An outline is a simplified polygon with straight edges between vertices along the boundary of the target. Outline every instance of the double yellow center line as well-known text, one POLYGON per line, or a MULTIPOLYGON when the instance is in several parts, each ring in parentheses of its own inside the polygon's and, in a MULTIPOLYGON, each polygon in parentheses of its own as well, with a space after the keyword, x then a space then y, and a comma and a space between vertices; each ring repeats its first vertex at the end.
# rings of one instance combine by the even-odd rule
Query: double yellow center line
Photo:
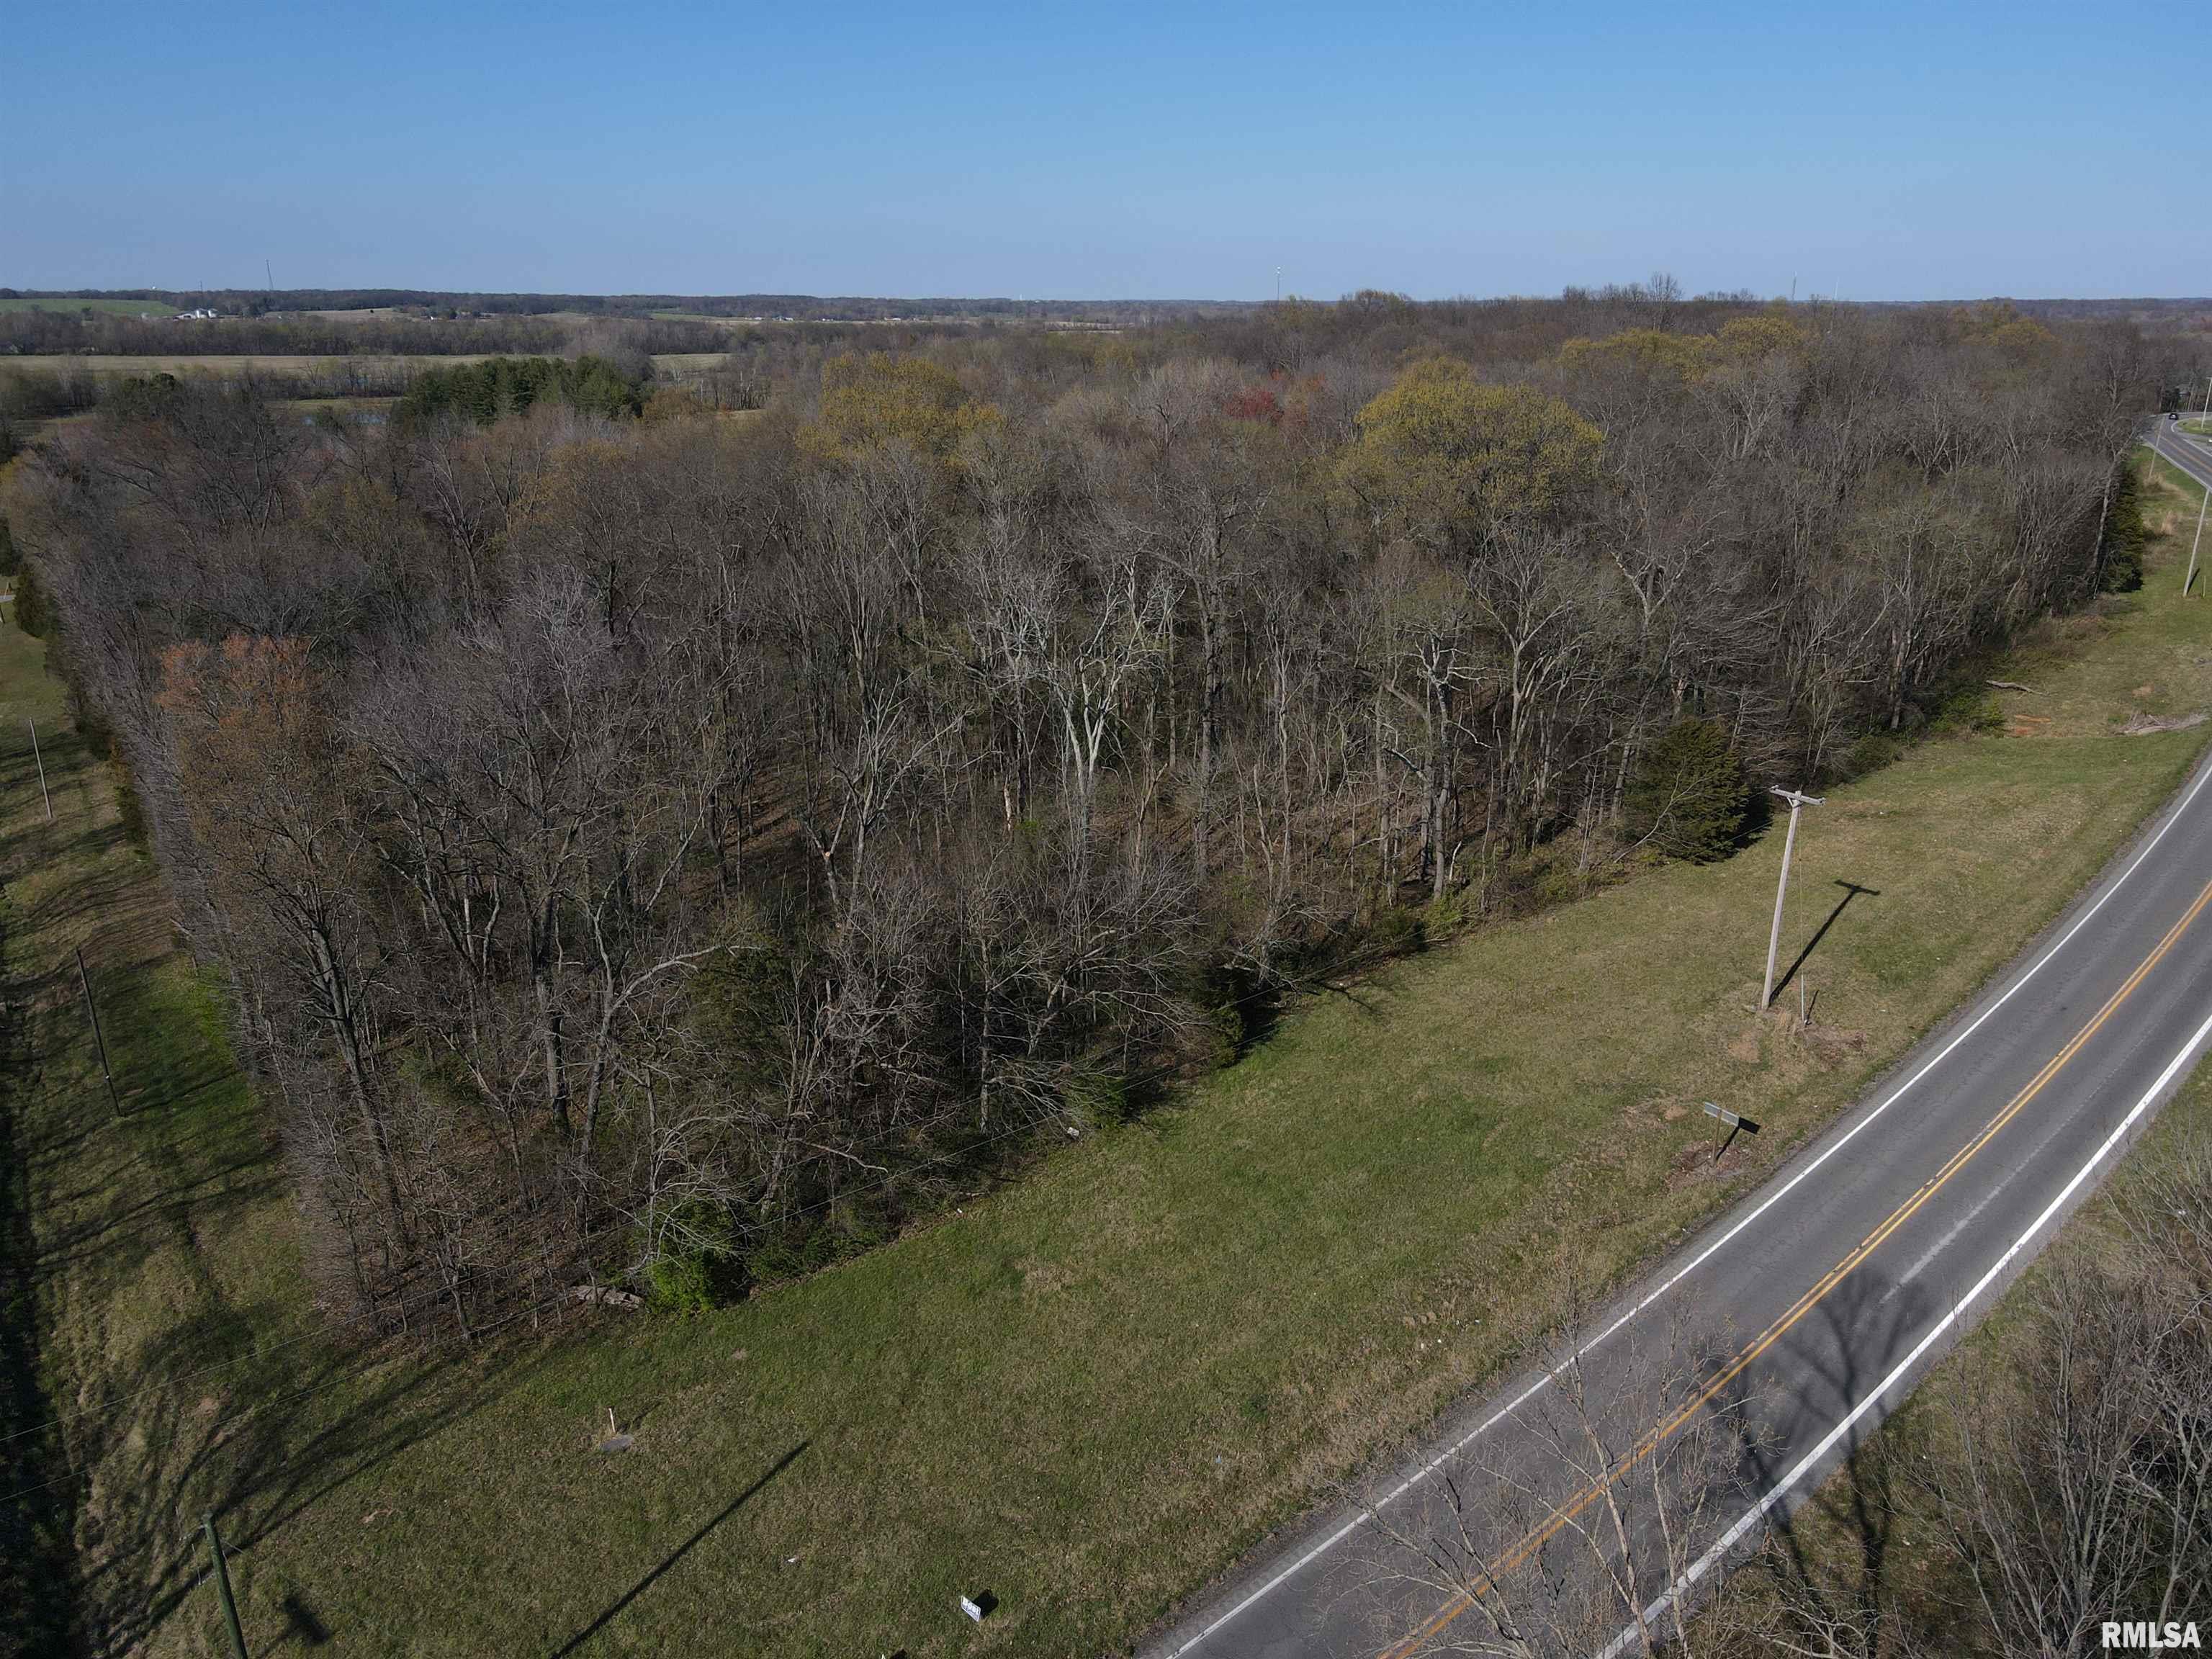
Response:
POLYGON ((2212 882, 2208 882, 2191 904, 2128 978, 2044 1067, 1954 1155, 1782 1315, 1714 1376, 1699 1394, 1648 1435, 1603 1476, 1572 1496, 1544 1522, 1482 1570, 1474 1587, 1457 1593, 1414 1632, 1388 1651, 1383 1659, 1405 1659, 1471 1607, 1501 1576, 1519 1568, 1610 1488, 1642 1463, 1786 1334, 1929 1201, 2022 1111, 2099 1031, 2164 957, 2212 900, 2212 882))

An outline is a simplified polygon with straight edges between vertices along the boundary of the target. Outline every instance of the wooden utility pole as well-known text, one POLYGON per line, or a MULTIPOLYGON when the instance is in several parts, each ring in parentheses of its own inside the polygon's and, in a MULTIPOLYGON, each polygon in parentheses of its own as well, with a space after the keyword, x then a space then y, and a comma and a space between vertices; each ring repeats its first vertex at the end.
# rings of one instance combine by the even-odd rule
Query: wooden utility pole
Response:
POLYGON ((2205 520, 2207 505, 2212 503, 2212 486, 2207 486, 2200 503, 2200 511, 2192 543, 2192 549, 2185 572, 2183 595, 2187 598, 2192 583, 2205 520))
MULTIPOLYGON (((2205 484, 2205 493, 2197 504, 2197 535, 2190 538, 2190 568, 2181 574, 2181 598, 2190 599, 2190 586, 2197 578, 2197 550, 2205 539, 2205 507, 2212 507, 2212 484, 2205 484)), ((2212 373, 2205 376, 2205 411, 2197 417, 2197 425, 2212 430, 2212 373)), ((2150 431, 2150 454, 2159 453, 2159 429, 2154 426, 2150 431)), ((2187 466, 2178 470, 2192 483, 2197 483, 2187 466)))
POLYGON ((1771 1005, 1790 866, 1800 810, 1803 805, 1824 804, 1824 798, 1811 797, 1798 791, 1774 787, 1770 792, 1789 801, 1790 815, 1785 842, 1781 875, 1771 927, 1760 1006, 1763 1011, 1771 1005))
MULTIPOLYGON (((2185 572, 2182 592, 2185 598, 2189 596, 2194 575, 2205 521, 2207 506, 2212 504, 2212 485, 2207 485, 2200 502, 2200 509, 2190 557, 2185 572)), ((2204 415, 2201 416, 2199 424, 2212 430, 2212 376, 2208 376, 2204 415)), ((2189 476, 2184 467, 2185 477, 2189 476)), ((2154 453, 2158 446, 2154 444, 2154 453)))
POLYGON ((113 1081, 88 972, 81 948, 77 948, 75 954, 88 1015, 113 1113, 118 1121, 123 1115, 113 1081))
POLYGON ((43 768, 42 757, 37 738, 34 720, 27 720, 30 732, 45 809, 46 821, 52 821, 53 816, 43 768))
POLYGON ((227 1569, 227 1561, 212 1510, 204 1512, 204 1528, 211 1553, 213 1565, 212 1571, 221 1606, 226 1619, 234 1659, 250 1659, 227 1569))

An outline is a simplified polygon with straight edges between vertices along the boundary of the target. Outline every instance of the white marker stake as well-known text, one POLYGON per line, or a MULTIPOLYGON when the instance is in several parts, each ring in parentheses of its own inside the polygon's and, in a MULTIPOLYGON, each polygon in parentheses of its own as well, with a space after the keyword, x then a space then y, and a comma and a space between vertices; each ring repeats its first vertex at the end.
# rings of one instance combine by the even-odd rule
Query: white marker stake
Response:
POLYGON ((1739 1132, 1757 1135, 1761 1127, 1757 1121, 1745 1118, 1711 1102, 1705 1102, 1702 1103, 1705 1114, 1718 1120, 1728 1127, 1729 1133, 1715 1156, 1717 1163, 1739 1132))

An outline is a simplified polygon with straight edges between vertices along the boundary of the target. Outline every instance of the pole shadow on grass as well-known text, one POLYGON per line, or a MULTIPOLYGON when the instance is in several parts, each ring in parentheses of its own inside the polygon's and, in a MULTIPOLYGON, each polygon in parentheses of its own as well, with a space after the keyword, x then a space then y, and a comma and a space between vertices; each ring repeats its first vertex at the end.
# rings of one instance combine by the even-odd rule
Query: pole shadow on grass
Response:
MULTIPOLYGON (((448 1352, 414 1364, 364 1364, 367 1354, 334 1343, 225 1354, 226 1368, 193 1386, 176 1387, 184 1360, 198 1366, 268 1322, 248 1309, 218 1309, 155 1345, 113 1376, 114 1408, 76 1418, 72 1437, 84 1468, 99 1469, 109 1504, 100 1558, 77 1574, 83 1651, 135 1650, 204 1589, 208 1565, 199 1528, 178 1519, 204 1509, 216 1512, 231 1555, 247 1559, 302 1513, 416 1444, 460 1426, 492 1399, 524 1382, 543 1358, 535 1352, 448 1352), (198 1387, 213 1390, 195 1404, 198 1387)), ((252 1629, 257 1652, 276 1652, 267 1641, 313 1647, 333 1639, 327 1622, 295 1585, 285 1584, 284 1626, 252 1629)), ((271 1553, 263 1570, 283 1573, 282 1547, 271 1553)))
POLYGON ((1788 968, 1776 981, 1770 1002, 1779 996, 1804 965, 1827 933, 1856 897, 1863 895, 1871 897, 1881 896, 1879 890, 1840 878, 1833 884, 1844 889, 1843 896, 1788 968))
POLYGON ((279 1645, 295 1641, 306 1647, 316 1647, 327 1644, 331 1639, 331 1633, 316 1610, 295 1592, 286 1592, 281 1602, 287 1623, 279 1639, 279 1645))
POLYGON ((811 1441, 801 1440, 718 1513, 706 1522, 606 1609, 553 1653, 552 1659, 566 1659, 605 1628, 633 1601, 718 1527, 767 1486, 807 1449, 811 1441))

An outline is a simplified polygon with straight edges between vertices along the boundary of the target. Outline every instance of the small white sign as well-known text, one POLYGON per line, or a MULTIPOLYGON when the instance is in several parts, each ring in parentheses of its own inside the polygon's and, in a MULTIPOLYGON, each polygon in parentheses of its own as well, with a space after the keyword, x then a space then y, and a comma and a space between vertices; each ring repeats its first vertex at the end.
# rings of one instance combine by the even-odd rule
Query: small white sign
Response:
POLYGON ((984 1619, 984 1609, 976 1602, 963 1594, 959 1599, 959 1606, 962 1612, 973 1621, 980 1624, 984 1619))

